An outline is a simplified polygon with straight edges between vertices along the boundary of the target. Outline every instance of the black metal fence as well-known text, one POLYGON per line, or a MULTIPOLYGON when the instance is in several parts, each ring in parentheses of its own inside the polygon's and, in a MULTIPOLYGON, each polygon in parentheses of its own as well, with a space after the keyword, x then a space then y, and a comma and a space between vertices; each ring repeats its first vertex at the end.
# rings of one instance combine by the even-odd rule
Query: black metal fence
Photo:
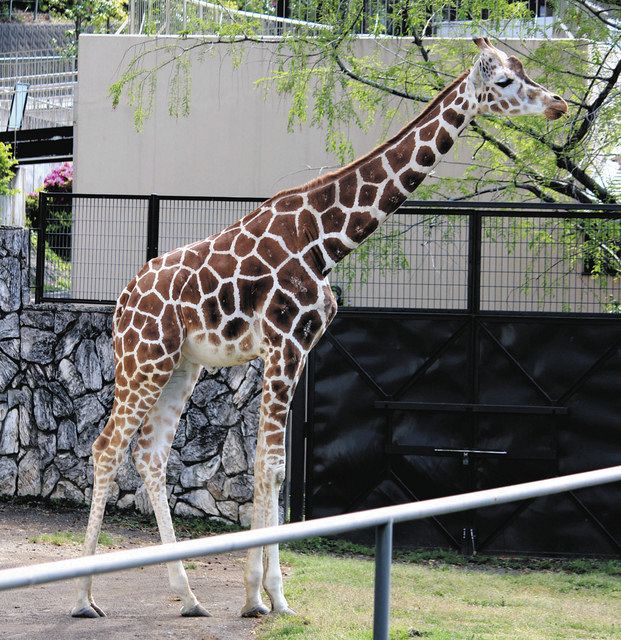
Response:
MULTIPOLYGON (((337 266, 330 279, 343 307, 367 308, 574 313, 612 313, 621 311, 621 206, 424 202, 407 202, 378 232, 337 266)), ((211 235, 257 207, 263 198, 186 197, 41 193, 40 198, 35 289, 35 301, 61 300, 79 302, 112 303, 144 262, 170 249, 211 235)))
POLYGON ((41 193, 39 197, 39 212, 35 284, 34 291, 36 302, 55 301, 113 304, 127 283, 145 262, 171 249, 211 235, 257 207, 264 198, 187 197, 148 195, 109 195, 41 193))

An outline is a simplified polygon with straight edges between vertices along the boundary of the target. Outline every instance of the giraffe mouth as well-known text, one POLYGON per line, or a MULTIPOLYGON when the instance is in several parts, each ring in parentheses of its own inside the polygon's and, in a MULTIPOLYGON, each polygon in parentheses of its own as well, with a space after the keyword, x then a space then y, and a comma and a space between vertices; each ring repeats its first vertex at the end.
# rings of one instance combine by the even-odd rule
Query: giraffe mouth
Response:
POLYGON ((544 114, 547 120, 556 120, 566 114, 568 110, 567 104, 563 101, 561 102, 556 102, 546 107, 544 114))

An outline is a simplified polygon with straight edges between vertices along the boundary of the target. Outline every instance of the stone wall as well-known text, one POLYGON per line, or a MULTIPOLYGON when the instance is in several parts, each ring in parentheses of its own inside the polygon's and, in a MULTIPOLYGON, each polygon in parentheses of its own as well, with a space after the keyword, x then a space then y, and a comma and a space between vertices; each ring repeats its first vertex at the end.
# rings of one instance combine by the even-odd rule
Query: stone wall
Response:
MULTIPOLYGON (((114 368, 111 335, 112 308, 62 304, 30 304, 27 262, 28 234, 24 229, 0 227, 0 495, 34 496, 82 502, 89 501, 92 479, 91 444, 105 424, 112 404, 114 368)), ((204 371, 184 412, 173 445, 167 471, 167 481, 171 506, 176 515, 212 516, 247 525, 250 518, 252 494, 252 476, 261 384, 261 364, 256 362, 211 373, 204 371)), ((121 468, 109 501, 119 508, 149 512, 150 506, 143 485, 129 456, 121 468)))

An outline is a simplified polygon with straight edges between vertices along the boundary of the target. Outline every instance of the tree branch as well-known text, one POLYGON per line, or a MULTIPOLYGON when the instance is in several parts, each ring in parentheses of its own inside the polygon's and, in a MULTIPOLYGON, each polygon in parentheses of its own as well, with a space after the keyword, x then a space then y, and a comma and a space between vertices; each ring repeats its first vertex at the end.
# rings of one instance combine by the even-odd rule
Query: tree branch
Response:
POLYGON ((613 7, 608 7, 604 5, 611 4, 615 5, 618 3, 613 3, 593 2, 589 0, 571 0, 576 4, 598 19, 604 24, 609 27, 617 30, 621 30, 621 16, 617 16, 616 18, 609 18, 604 14, 618 12, 620 11, 619 6, 613 7))
POLYGON ((594 101, 586 107, 586 115, 582 121, 582 123, 578 128, 567 140, 563 146, 564 151, 572 148, 585 137, 593 124, 596 115, 598 111, 605 102, 617 85, 621 74, 621 57, 617 63, 611 75, 606 82, 602 90, 594 101))
POLYGON ((395 89, 361 76, 350 69, 346 66, 335 49, 332 55, 339 69, 347 76, 356 81, 394 96, 424 103, 428 102, 431 99, 427 96, 412 94, 395 89))

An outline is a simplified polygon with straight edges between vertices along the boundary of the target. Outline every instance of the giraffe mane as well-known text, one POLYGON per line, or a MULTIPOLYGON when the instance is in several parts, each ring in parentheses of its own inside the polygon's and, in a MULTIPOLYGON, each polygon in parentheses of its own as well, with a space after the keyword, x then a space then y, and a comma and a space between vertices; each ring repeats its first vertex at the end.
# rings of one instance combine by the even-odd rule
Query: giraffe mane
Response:
POLYGON ((317 177, 301 185, 285 189, 278 192, 263 203, 262 206, 272 202, 282 197, 298 193, 312 190, 325 185, 331 181, 339 178, 362 165, 368 160, 391 146, 412 129, 452 91, 457 86, 468 76, 471 70, 466 70, 452 82, 448 85, 431 101, 426 106, 414 119, 409 122, 390 138, 359 158, 336 170, 317 177))

